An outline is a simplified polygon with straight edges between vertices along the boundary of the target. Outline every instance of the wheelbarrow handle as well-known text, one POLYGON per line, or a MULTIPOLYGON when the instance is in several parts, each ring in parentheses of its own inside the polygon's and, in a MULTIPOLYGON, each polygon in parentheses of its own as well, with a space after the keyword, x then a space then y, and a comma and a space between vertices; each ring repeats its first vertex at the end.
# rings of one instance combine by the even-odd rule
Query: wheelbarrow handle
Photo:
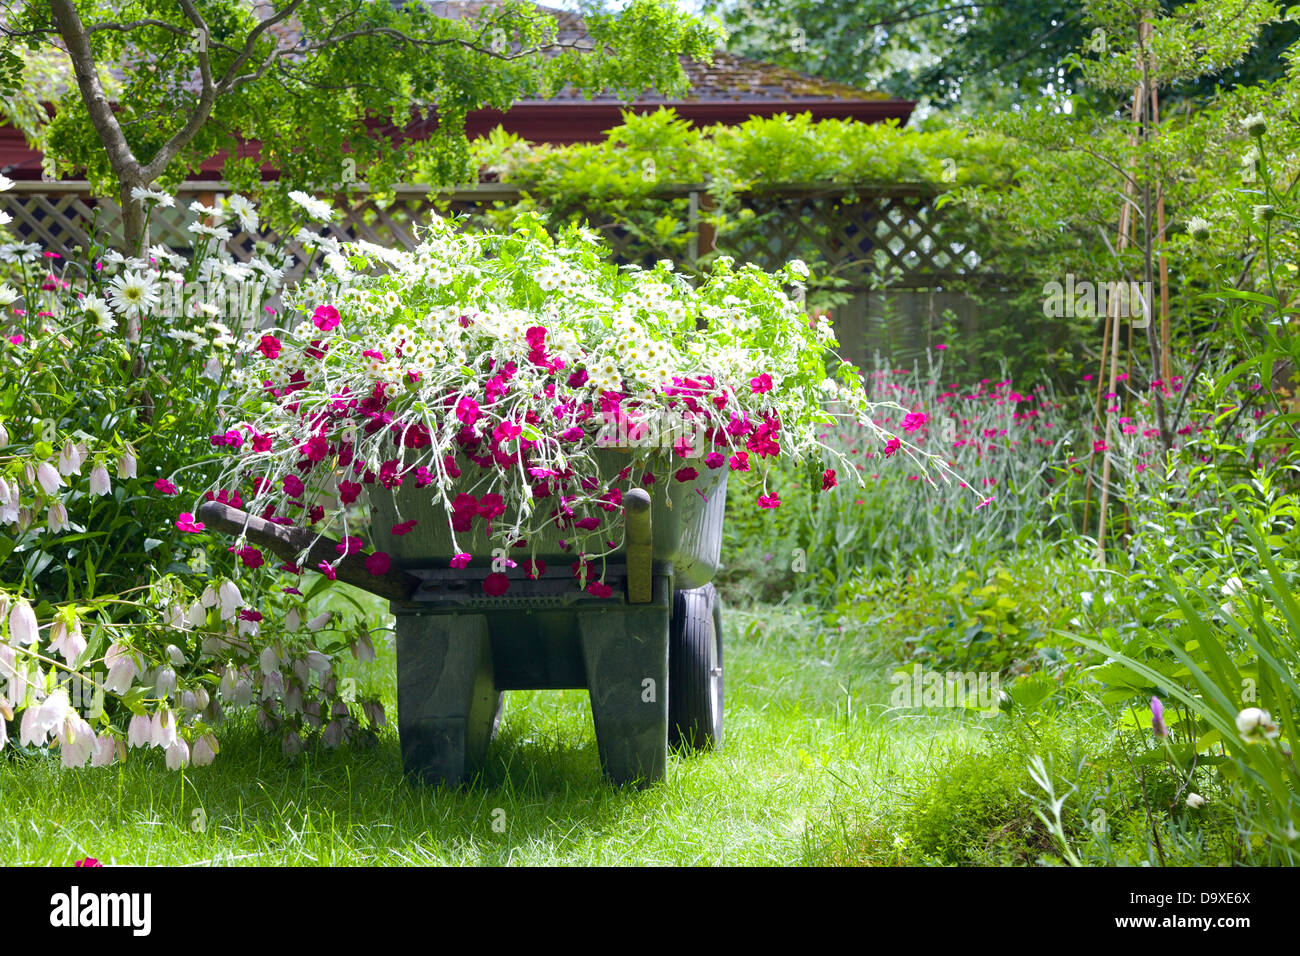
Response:
POLYGON ((337 579, 390 600, 407 601, 420 583, 418 578, 396 568, 377 576, 366 569, 364 555, 350 554, 339 559, 338 541, 295 526, 283 526, 218 501, 207 501, 200 507, 198 516, 206 524, 222 532, 236 536, 243 535, 256 544, 271 551, 286 562, 295 563, 305 550, 309 551, 304 563, 307 569, 315 570, 320 562, 336 563, 335 568, 337 579))

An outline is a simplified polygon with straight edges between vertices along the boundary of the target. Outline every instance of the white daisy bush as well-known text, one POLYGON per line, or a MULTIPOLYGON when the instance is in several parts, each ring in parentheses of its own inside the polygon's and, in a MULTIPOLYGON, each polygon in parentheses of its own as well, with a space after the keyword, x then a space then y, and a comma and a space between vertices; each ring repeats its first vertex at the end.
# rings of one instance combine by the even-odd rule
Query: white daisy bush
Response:
MULTIPOLYGON (((452 546, 438 559, 461 568, 489 553, 473 539, 532 556, 523 573, 535 578, 538 541, 555 542, 572 557, 576 583, 598 596, 612 595, 595 562, 621 546, 621 500, 631 487, 662 495, 668 483, 703 484, 721 470, 764 472, 779 459, 822 459, 824 489, 835 486, 840 454, 819 440, 839 414, 859 422, 892 451, 903 443, 882 430, 855 368, 833 358, 834 334, 824 318, 811 319, 785 289, 808 277, 799 261, 774 274, 721 257, 702 280, 692 284, 665 260, 652 269, 614 266, 592 232, 574 226, 552 238, 539 218, 522 219, 510 235, 460 232, 453 222, 435 217, 411 251, 317 239, 327 268, 286 295, 288 323, 251 333, 221 431, 211 439, 227 448, 230 463, 213 491, 272 521, 314 528, 340 537, 339 556, 370 550, 365 563, 373 575, 390 570, 390 554, 368 549, 352 504, 389 495, 399 521, 376 534, 428 533, 400 509, 411 489, 440 508, 452 546), (604 448, 630 451, 613 470, 604 448)), ((763 485, 756 499, 732 507, 778 508, 781 489, 763 485)), ((497 565, 482 585, 489 595, 507 592, 511 578, 497 565)), ((284 570, 335 575, 336 560, 310 568, 288 563, 284 570)), ((264 563, 257 547, 242 545, 252 565, 264 563)))
MULTIPOLYGON (((218 457, 207 433, 242 358, 237 343, 272 318, 292 257, 268 242, 257 241, 252 257, 239 262, 225 243, 230 231, 258 226, 257 209, 243 197, 231 196, 210 207, 195 203, 189 251, 154 245, 135 258, 94 243, 69 259, 0 232, 0 524, 0 747, 57 752, 63 767, 105 766, 138 749, 162 751, 170 768, 211 763, 218 749, 214 729, 226 712, 254 706, 259 725, 280 735, 287 754, 316 738, 329 747, 367 736, 385 719, 379 701, 358 696, 339 674, 341 658, 374 659, 367 624, 350 625, 277 588, 258 596, 258 582, 227 541, 198 531, 192 516, 179 515, 178 495, 206 486, 218 457)), ((172 196, 142 189, 148 210, 176 206, 172 196)), ((320 218, 315 202, 293 229, 320 218)), ((14 186, 0 176, 0 192, 14 186)))

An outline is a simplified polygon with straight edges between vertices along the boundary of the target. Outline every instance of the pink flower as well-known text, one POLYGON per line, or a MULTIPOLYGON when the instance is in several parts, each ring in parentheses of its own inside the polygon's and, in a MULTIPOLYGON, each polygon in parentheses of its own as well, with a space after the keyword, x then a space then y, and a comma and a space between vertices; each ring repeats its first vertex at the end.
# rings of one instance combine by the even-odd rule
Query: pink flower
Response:
POLYGON ((203 523, 194 521, 195 517, 193 513, 186 512, 180 514, 178 520, 174 523, 178 530, 187 533, 200 533, 206 528, 203 523))
POLYGON ((1168 736, 1168 730, 1163 720, 1163 706, 1161 702, 1158 698, 1153 696, 1150 702, 1150 708, 1152 716, 1152 727, 1155 735, 1162 738, 1168 736))
POLYGON ((679 482, 684 482, 691 481, 697 478, 698 474, 697 470, 691 467, 685 467, 678 470, 673 477, 679 482))
POLYGON ((299 448, 312 463, 323 461, 328 455, 330 450, 329 441, 323 433, 317 433, 299 448))
POLYGON ((467 567, 471 563, 472 557, 469 553, 458 553, 451 558, 449 563, 452 568, 459 569, 467 567))
POLYGON ((364 545, 362 538, 355 536, 346 536, 344 540, 336 545, 335 550, 341 555, 349 555, 360 551, 364 545))
POLYGON ((728 461, 730 469, 734 471, 749 471, 749 466, 748 453, 744 451, 740 451, 730 457, 728 461))
POLYGON ((252 570, 262 566, 265 562, 262 553, 258 548, 251 546, 247 546, 239 549, 237 553, 244 565, 252 570))
POLYGON ((536 579, 545 573, 546 567, 545 562, 539 559, 535 561, 531 559, 524 561, 524 567, 526 576, 530 579, 536 579))
POLYGON ((927 416, 923 413, 913 412, 906 415, 903 420, 902 425, 905 431, 910 433, 919 430, 928 420, 927 416))
POLYGON ((781 504, 778 493, 773 493, 769 495, 761 495, 757 497, 757 502, 760 507, 766 509, 775 509, 781 504))
POLYGON ((483 582, 483 588, 484 592, 491 596, 501 596, 509 589, 510 585, 509 578, 503 573, 499 572, 495 572, 488 575, 483 582))
POLYGON ((327 561, 320 561, 316 568, 328 579, 332 581, 337 579, 337 575, 335 569, 327 561))
POLYGON ((498 424, 493 431, 493 437, 499 443, 507 441, 520 435, 522 430, 520 425, 508 420, 505 420, 498 424))
POLYGON ((154 488, 165 495, 174 495, 178 493, 176 486, 166 479, 160 478, 154 482, 154 488))
POLYGON ((345 505, 350 504, 356 501, 362 490, 362 485, 358 483, 342 481, 339 484, 339 495, 341 503, 345 505))
POLYGON ((388 573, 391 567, 391 559, 389 554, 384 552, 375 552, 365 558, 365 566, 368 572, 373 575, 380 575, 388 573))
POLYGON ((586 591, 594 596, 598 598, 605 599, 611 597, 613 593, 613 589, 608 585, 601 582, 592 582, 587 586, 586 591))
POLYGON ((505 513, 505 502, 501 495, 493 493, 483 494, 477 505, 477 513, 488 521, 505 513))
POLYGON ((257 348, 267 359, 276 359, 282 351, 282 344, 280 340, 274 336, 267 334, 262 336, 257 348))
POLYGON ((940 343, 935 346, 936 350, 940 350, 940 351, 944 350, 948 347, 946 344, 940 343))
POLYGON ((462 397, 457 404, 455 412, 457 419, 467 425, 473 425, 481 415, 480 409, 478 404, 475 400, 468 397, 462 397))
POLYGON ((823 474, 822 487, 823 492, 829 490, 837 485, 836 474, 835 470, 831 469, 826 469, 823 474))
POLYGON ((327 305, 322 305, 317 307, 313 315, 313 323, 322 331, 329 331, 337 327, 340 321, 338 311, 334 307, 327 305))
POLYGON ((892 437, 886 444, 883 450, 884 457, 887 457, 891 456, 901 448, 901 440, 892 437))
POLYGON ((287 475, 283 480, 283 486, 285 493, 292 497, 299 497, 305 492, 305 485, 297 475, 287 475))
POLYGON ((1096 440, 1093 444, 1093 449, 1094 453, 1100 453, 1108 450, 1108 445, 1102 440, 1096 440))
POLYGON ((393 525, 390 530, 394 536, 402 536, 410 532, 417 523, 417 519, 412 519, 405 522, 393 525))
POLYGON ((768 373, 763 373, 750 380, 750 386, 754 394, 762 394, 771 391, 773 385, 771 377, 768 373))
POLYGON ((726 462, 726 458, 721 454, 717 452, 711 452, 705 459, 706 466, 711 469, 716 469, 720 467, 726 462))

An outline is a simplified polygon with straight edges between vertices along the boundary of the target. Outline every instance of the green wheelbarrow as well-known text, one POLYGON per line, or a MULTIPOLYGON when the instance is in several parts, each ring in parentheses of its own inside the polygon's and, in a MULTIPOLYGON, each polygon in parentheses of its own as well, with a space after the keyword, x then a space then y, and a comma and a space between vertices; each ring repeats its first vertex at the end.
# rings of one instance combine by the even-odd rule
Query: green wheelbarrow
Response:
MULTIPOLYGON (((373 548, 390 553, 393 570, 379 577, 366 571, 363 555, 348 555, 336 566, 337 578, 389 599, 396 621, 399 734, 405 771, 431 783, 462 784, 478 774, 501 718, 505 690, 585 688, 589 692, 600 760, 604 773, 616 784, 650 785, 664 779, 668 748, 707 750, 721 747, 723 723, 723 648, 720 601, 710 582, 719 563, 726 484, 725 467, 688 483, 665 481, 653 497, 641 488, 623 495, 623 546, 591 571, 613 589, 604 599, 576 587, 572 556, 559 547, 559 531, 537 541, 535 579, 492 548, 481 530, 457 537, 459 547, 475 557, 470 567, 448 567, 454 551, 443 511, 408 482, 392 496, 372 497, 373 548), (487 594, 483 586, 493 562, 509 577, 510 588, 502 595, 487 594), (395 536, 388 531, 400 519, 416 519, 422 532, 395 536)), ((216 501, 201 507, 200 518, 219 531, 241 535, 292 562, 310 547, 306 566, 337 559, 336 542, 303 529, 281 526, 216 501)))

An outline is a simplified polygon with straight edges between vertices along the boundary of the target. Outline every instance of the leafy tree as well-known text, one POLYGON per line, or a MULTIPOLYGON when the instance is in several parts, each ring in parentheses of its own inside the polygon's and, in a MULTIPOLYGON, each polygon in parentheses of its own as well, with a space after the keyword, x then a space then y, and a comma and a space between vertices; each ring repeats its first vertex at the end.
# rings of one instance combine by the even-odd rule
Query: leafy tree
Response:
MULTIPOLYGON (((972 113, 1035 99, 1046 90, 1061 96, 1085 95, 1099 103, 1115 104, 1104 92, 1086 84, 1081 69, 1069 56, 1089 44, 1100 46, 1096 24, 1087 18, 1088 4, 1056 0, 707 0, 705 8, 718 14, 730 32, 729 48, 736 52, 856 86, 876 86, 898 96, 926 97, 939 107, 958 107, 972 113)), ((1300 38, 1300 24, 1287 20, 1265 25, 1253 50, 1239 62, 1181 82, 1170 91, 1171 98, 1203 98, 1216 90, 1277 80, 1283 73, 1282 51, 1300 38)), ((1189 0, 1145 4, 1155 12, 1174 15, 1189 0)), ((1242 13, 1247 5, 1241 0, 1225 0, 1225 13, 1242 13)))
POLYGON ((62 169, 83 169, 97 190, 119 193, 128 248, 138 248, 145 228, 144 207, 132 190, 173 185, 210 156, 225 151, 224 176, 245 191, 257 191, 262 162, 278 168, 283 186, 324 186, 362 180, 380 189, 418 168, 434 183, 463 181, 469 159, 463 123, 468 112, 481 107, 507 108, 516 99, 547 96, 565 85, 586 94, 607 90, 628 98, 649 87, 675 93, 687 84, 677 55, 708 57, 716 39, 714 31, 663 0, 632 0, 619 15, 592 12, 585 19, 591 42, 561 39, 555 18, 523 0, 503 0, 460 18, 437 16, 425 3, 354 0, 275 0, 255 4, 242 0, 18 0, 1 4, 0 35, 35 49, 51 45, 66 54, 74 80, 60 97, 42 144, 62 169), (400 131, 416 118, 436 119, 433 133, 421 142, 376 133, 385 127, 400 131), (239 157, 236 147, 250 139, 261 144, 260 156, 239 157), (116 96, 105 91, 114 79, 120 86, 116 96))

